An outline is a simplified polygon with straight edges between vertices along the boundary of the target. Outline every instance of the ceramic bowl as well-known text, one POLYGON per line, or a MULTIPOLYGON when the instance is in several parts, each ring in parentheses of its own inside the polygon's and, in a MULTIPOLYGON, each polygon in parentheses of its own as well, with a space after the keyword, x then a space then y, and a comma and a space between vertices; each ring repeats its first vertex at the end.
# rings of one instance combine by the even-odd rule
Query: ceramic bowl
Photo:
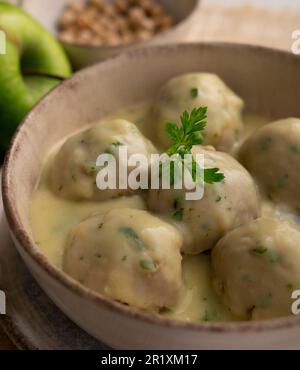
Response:
MULTIPOLYGON (((75 69, 81 68, 85 66, 117 55, 128 50, 147 45, 162 44, 178 42, 192 41, 197 31, 197 18, 200 7, 201 0, 157 0, 157 2, 162 4, 169 14, 173 16, 176 21, 176 25, 171 29, 156 36, 148 42, 138 43, 130 45, 120 46, 98 46, 82 45, 67 43, 61 40, 75 69)), ((35 0, 19 0, 19 2, 25 10, 31 14, 36 18, 49 30, 57 36, 57 30, 56 26, 58 18, 64 8, 71 0, 51 0, 51 6, 45 4, 45 1, 35 0), (45 12, 45 6, 47 9, 45 12)))
POLYGON ((217 73, 223 79, 246 101, 248 111, 275 118, 291 116, 300 116, 300 58, 288 53, 258 47, 226 44, 188 44, 156 47, 134 51, 85 69, 63 83, 43 99, 26 118, 15 136, 4 166, 3 181, 3 199, 10 230, 18 250, 32 274, 44 290, 64 313, 90 334, 114 348, 123 349, 177 349, 300 348, 300 317, 292 317, 269 321, 238 323, 196 323, 182 322, 153 315, 117 303, 103 296, 94 293, 73 280, 52 265, 34 243, 31 231, 28 209, 30 198, 38 182, 45 157, 50 149, 62 138, 112 112, 154 96, 165 82, 175 76, 186 72, 201 71, 217 73))

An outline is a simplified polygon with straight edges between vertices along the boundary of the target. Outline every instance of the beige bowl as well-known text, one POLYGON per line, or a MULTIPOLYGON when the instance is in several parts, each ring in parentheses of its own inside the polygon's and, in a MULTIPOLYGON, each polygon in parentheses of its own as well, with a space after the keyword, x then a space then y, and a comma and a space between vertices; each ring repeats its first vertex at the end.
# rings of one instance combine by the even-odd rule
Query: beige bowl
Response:
POLYGON ((277 117, 300 116, 300 58, 287 53, 256 47, 226 44, 190 44, 158 47, 135 51, 83 70, 57 88, 42 100, 27 117, 15 136, 4 166, 3 181, 3 199, 11 233, 18 249, 27 266, 43 289, 68 316, 89 333, 114 348, 129 349, 185 349, 250 348, 300 348, 300 316, 262 322, 240 323, 184 323, 156 316, 121 305, 103 296, 96 294, 82 286, 51 265, 33 241, 28 213, 29 200, 37 184, 46 154, 58 141, 87 124, 97 120, 109 113, 137 102, 154 96, 165 82, 172 77, 185 72, 197 71, 216 72, 240 95, 245 99, 248 109, 259 114, 277 117))
MULTIPOLYGON (((162 4, 169 14, 173 16, 176 21, 176 25, 171 29, 157 35, 148 42, 138 43, 130 45, 120 46, 92 46, 67 43, 61 40, 64 47, 75 69, 78 69, 83 67, 115 56, 126 51, 134 49, 141 46, 179 42, 192 41, 197 31, 197 19, 200 6, 201 0, 155 0, 162 4)), ((20 3, 24 9, 36 18, 50 31, 57 36, 57 20, 63 9, 72 0, 51 0, 51 6, 47 5, 47 11, 45 11, 45 1, 37 0, 21 0, 20 3)))

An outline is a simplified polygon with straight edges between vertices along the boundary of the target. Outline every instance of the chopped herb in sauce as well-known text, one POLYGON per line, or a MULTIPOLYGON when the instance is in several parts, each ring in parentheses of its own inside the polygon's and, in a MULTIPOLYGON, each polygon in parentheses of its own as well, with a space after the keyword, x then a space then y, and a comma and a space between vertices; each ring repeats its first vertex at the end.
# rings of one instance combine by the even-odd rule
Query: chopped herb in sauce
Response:
POLYGON ((89 167, 88 170, 88 174, 93 175, 95 175, 97 172, 97 166, 95 165, 93 165, 89 167))
POLYGON ((83 168, 86 174, 90 176, 94 176, 98 174, 98 173, 101 168, 101 167, 96 166, 96 164, 92 162, 88 163, 86 163, 83 168))
POLYGON ((216 199, 216 203, 219 203, 222 199, 222 197, 221 196, 217 196, 216 199))
POLYGON ((263 255, 267 253, 268 252, 268 248, 265 247, 261 245, 258 246, 252 251, 256 254, 263 255))
POLYGON ((259 246, 257 246, 253 251, 256 255, 265 256, 270 263, 273 264, 277 263, 280 261, 280 257, 277 251, 273 250, 271 250, 261 245, 259 246))
POLYGON ((285 188, 288 184, 289 176, 290 175, 286 174, 282 176, 278 179, 277 187, 280 189, 285 188))
POLYGON ((182 208, 182 200, 178 198, 177 198, 174 200, 173 207, 175 210, 175 212, 173 214, 173 218, 178 221, 182 221, 184 212, 184 208, 182 208))
POLYGON ((262 139, 260 143, 260 149, 263 151, 267 151, 271 148, 272 144, 273 141, 271 137, 266 137, 262 139))
POLYGON ((177 198, 174 200, 173 207, 176 211, 178 208, 180 208, 181 202, 181 200, 177 198))
POLYGON ((140 268, 148 272, 152 272, 156 270, 157 268, 156 264, 155 263, 152 259, 150 261, 150 259, 148 260, 141 260, 139 263, 140 268))
POLYGON ((300 153, 300 144, 291 144, 289 148, 291 153, 299 155, 300 153))
POLYGON ((190 94, 192 99, 196 99, 198 96, 198 88, 193 88, 190 90, 190 94))
POLYGON ((123 146, 125 144, 120 143, 122 142, 117 141, 111 144, 111 145, 115 147, 123 146))
POLYGON ((98 229, 102 229, 102 228, 104 224, 105 223, 101 223, 98 225, 98 229))
POLYGON ((123 262, 125 262, 127 260, 128 256, 123 256, 122 261, 123 262))
POLYGON ((119 147, 125 145, 121 143, 122 142, 116 141, 109 145, 109 146, 105 151, 105 153, 115 155, 117 150, 119 147))
POLYGON ((271 264, 274 264, 279 262, 280 261, 280 257, 278 253, 274 250, 270 250, 268 253, 268 259, 271 264))
POLYGON ((294 290, 294 285, 292 283, 288 283, 290 284, 287 284, 287 289, 290 291, 294 291, 295 289, 294 290))
POLYGON ((178 210, 176 210, 173 214, 173 218, 178 221, 182 221, 183 217, 184 209, 182 208, 178 210))
POLYGON ((146 247, 145 246, 143 242, 132 228, 128 227, 123 227, 125 228, 120 228, 119 231, 122 235, 126 237, 131 244, 138 250, 142 250, 146 247))

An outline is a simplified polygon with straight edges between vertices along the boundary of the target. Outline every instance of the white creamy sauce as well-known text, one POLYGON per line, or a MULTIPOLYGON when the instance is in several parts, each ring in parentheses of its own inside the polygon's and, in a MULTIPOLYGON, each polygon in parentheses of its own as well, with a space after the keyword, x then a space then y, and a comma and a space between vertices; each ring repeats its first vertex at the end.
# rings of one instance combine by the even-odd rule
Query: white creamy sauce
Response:
MULTIPOLYGON (((33 195, 30 208, 30 216, 33 233, 36 242, 40 249, 57 268, 62 268, 62 259, 67 236, 72 227, 92 216, 117 208, 126 208, 147 209, 143 198, 137 195, 103 202, 87 201, 75 202, 61 198, 52 192, 48 183, 48 174, 49 166, 53 157, 53 152, 45 164, 38 187, 33 195)), ((210 258, 209 254, 203 254, 196 256, 183 256, 183 275, 184 289, 180 303, 171 310, 163 312, 164 315, 174 317, 180 320, 195 321, 231 321, 238 320, 220 302, 212 288, 211 281, 210 258)), ((145 103, 116 114, 111 117, 125 119, 136 124, 142 132, 146 134, 146 122, 145 118, 150 107, 150 103, 145 103)), ((289 218, 299 223, 299 219, 291 211, 283 207, 276 207, 269 201, 263 201, 263 215, 289 218)), ((243 118, 246 125, 246 137, 254 131, 271 120, 251 115, 247 115, 243 118)))

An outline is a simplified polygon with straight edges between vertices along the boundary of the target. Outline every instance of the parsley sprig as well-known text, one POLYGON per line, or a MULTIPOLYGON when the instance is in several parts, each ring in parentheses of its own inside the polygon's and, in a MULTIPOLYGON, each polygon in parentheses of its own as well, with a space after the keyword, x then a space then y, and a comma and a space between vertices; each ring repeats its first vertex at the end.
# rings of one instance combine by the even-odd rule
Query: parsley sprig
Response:
MULTIPOLYGON (((207 120, 207 107, 194 108, 191 113, 184 111, 180 118, 181 125, 171 122, 166 122, 165 130, 172 142, 172 144, 167 151, 168 156, 179 154, 182 161, 185 155, 191 154, 192 147, 195 145, 200 145, 204 143, 204 139, 203 132, 207 125, 206 118, 207 120)), ((193 159, 191 170, 193 181, 197 182, 201 180, 208 184, 214 184, 212 183, 222 182, 225 178, 224 174, 217 168, 204 168, 204 179, 197 179, 197 175, 200 171, 198 163, 193 159)))
POLYGON ((202 132, 206 127, 207 112, 207 108, 201 108, 195 109, 190 114, 186 111, 182 114, 180 118, 181 122, 181 126, 171 122, 167 122, 165 129, 167 133, 173 142, 171 146, 167 151, 167 155, 171 156, 178 153, 182 157, 186 154, 190 154, 193 146, 203 144, 204 138, 202 132))

